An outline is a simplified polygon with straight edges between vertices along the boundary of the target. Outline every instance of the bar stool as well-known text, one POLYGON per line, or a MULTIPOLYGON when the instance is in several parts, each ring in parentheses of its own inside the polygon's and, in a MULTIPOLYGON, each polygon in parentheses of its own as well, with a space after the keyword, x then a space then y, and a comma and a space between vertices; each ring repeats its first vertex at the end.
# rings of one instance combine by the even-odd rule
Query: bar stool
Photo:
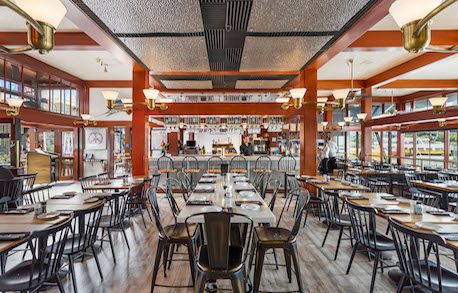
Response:
POLYGON ((242 156, 241 155, 237 155, 232 158, 229 165, 229 170, 230 172, 235 173, 243 174, 247 173, 248 168, 246 159, 242 156))
POLYGON ((267 178, 271 176, 265 176, 266 173, 272 173, 271 166, 272 168, 272 163, 270 157, 265 155, 261 155, 255 162, 255 166, 253 170, 252 171, 254 174, 254 179, 253 181, 255 186, 263 186, 265 182, 263 181, 267 178))
POLYGON ((282 157, 278 162, 278 171, 284 173, 284 196, 286 199, 288 192, 288 180, 287 178, 288 174, 295 170, 296 166, 296 162, 295 158, 290 155, 289 155, 282 157))
POLYGON ((210 173, 217 174, 221 173, 221 165, 223 164, 223 160, 218 156, 213 156, 209 158, 207 162, 207 172, 210 173))
POLYGON ((173 160, 171 158, 164 155, 157 159, 157 169, 158 169, 160 173, 166 174, 167 178, 169 178, 170 174, 173 173, 173 175, 177 171, 174 166, 173 160))
POLYGON ((190 184, 193 188, 194 185, 194 174, 198 174, 200 172, 199 163, 196 157, 194 156, 185 156, 182 162, 182 170, 184 173, 189 175, 190 183, 190 184))

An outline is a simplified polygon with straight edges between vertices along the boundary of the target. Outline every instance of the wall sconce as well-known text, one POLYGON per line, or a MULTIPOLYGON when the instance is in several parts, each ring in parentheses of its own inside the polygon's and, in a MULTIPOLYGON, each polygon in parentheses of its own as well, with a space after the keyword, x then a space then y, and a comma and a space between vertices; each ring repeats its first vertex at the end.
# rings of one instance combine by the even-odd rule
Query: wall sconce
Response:
POLYGON ((144 89, 143 92, 145 96, 145 102, 141 102, 133 103, 132 99, 128 98, 118 98, 119 93, 115 91, 102 91, 102 95, 103 95, 107 102, 107 109, 112 110, 123 111, 130 115, 133 109, 132 107, 136 105, 146 105, 149 110, 153 110, 157 108, 161 110, 168 110, 166 103, 173 102, 169 99, 158 99, 160 91, 152 88, 150 89, 144 89), (156 104, 156 101, 161 103, 158 107, 156 104))
POLYGON ((92 126, 94 126, 98 123, 95 121, 91 120, 91 115, 89 114, 81 114, 81 116, 82 120, 76 120, 72 123, 75 125, 92 126))
POLYGON ((334 90, 332 93, 338 104, 338 107, 342 109, 346 107, 345 106, 346 99, 350 91, 349 89, 340 89, 338 90, 334 90))
POLYGON ((67 12, 66 7, 58 0, 37 1, 35 0, 15 0, 14 3, 9 0, 0 0, 0 7, 4 6, 9 8, 26 20, 28 28, 27 34, 28 46, 26 47, 16 48, 10 49, 0 45, 0 52, 8 54, 17 54, 26 52, 32 50, 38 50, 41 55, 50 51, 54 48, 55 41, 54 40, 55 31, 67 12))
POLYGON ((344 117, 344 121, 348 127, 350 125, 352 121, 352 117, 350 116, 346 116, 348 117, 344 117))
POLYGON ((338 125, 340 128, 341 129, 343 129, 344 125, 345 127, 346 122, 344 121, 340 121, 339 120, 338 125))
POLYGON ((430 46, 431 36, 430 22, 435 16, 452 4, 458 0, 447 0, 442 2, 442 0, 398 0, 393 3, 390 8, 389 11, 398 25, 401 29, 403 36, 403 46, 409 53, 417 53, 425 50, 442 52, 447 51, 458 51, 458 44, 451 47, 430 46))
POLYGON ((358 113, 357 116, 359 122, 362 123, 364 122, 367 116, 367 113, 358 113))
POLYGON ((446 112, 445 104, 447 100, 447 97, 445 96, 441 96, 443 97, 437 97, 429 98, 429 101, 433 108, 434 115, 435 114, 442 114, 446 112))
POLYGON ((18 98, 11 98, 7 100, 7 103, 9 107, 4 106, 0 106, 0 109, 6 111, 7 116, 16 116, 18 115, 20 111, 20 108, 25 100, 18 98))

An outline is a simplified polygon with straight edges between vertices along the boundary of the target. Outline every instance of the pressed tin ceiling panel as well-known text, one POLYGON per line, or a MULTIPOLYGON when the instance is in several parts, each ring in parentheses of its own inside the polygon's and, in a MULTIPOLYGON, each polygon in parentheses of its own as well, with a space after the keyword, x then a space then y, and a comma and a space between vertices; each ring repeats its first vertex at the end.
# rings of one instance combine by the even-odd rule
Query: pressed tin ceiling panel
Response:
POLYGON ((280 88, 285 85, 288 80, 238 80, 236 83, 235 88, 238 89, 273 89, 280 88))
POLYGON ((83 2, 115 33, 142 33, 173 32, 177 33, 190 32, 202 32, 203 28, 200 5, 198 0, 137 0, 133 1, 119 0, 84 0, 83 2))
POLYGON ((207 50, 204 37, 160 37, 156 38, 120 38, 152 71, 210 71, 207 53, 207 50))
POLYGON ((283 0, 276 1, 267 0, 254 0, 247 32, 273 32, 306 31, 310 32, 327 31, 338 31, 370 1, 366 0, 283 0))
POLYGON ((273 38, 269 37, 247 37, 241 63, 240 71, 278 71, 299 70, 304 64, 307 61, 319 51, 325 43, 331 39, 330 35, 321 37, 277 37, 273 38))
POLYGON ((174 80, 176 81, 168 80, 163 80, 162 83, 169 89, 212 89, 212 81, 210 80, 205 81, 187 80, 174 80))

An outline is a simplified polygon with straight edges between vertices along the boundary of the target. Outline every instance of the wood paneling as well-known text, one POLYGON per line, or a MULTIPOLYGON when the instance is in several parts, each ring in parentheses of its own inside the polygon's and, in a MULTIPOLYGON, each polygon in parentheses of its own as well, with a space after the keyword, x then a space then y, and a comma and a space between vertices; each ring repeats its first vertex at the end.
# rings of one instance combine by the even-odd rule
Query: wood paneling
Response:
MULTIPOLYGON (((73 50, 82 51, 89 50, 93 51, 98 50, 103 50, 103 48, 96 42, 83 32, 55 32, 55 43, 54 50, 73 50)), ((27 32, 0 32, 0 44, 7 46, 27 46, 27 32)), ((26 28, 25 23, 23 28, 26 28)))
POLYGON ((86 84, 88 88, 131 88, 132 86, 132 80, 92 80, 90 81, 86 81, 86 84))

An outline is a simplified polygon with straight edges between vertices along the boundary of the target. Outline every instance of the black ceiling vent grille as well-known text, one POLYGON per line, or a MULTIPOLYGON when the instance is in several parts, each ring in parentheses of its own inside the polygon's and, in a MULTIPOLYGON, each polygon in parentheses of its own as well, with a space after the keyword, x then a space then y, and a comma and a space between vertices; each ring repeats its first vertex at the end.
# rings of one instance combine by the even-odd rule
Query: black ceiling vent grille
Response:
POLYGON ((201 10, 204 28, 205 29, 224 29, 226 22, 226 3, 201 3, 201 10))
POLYGON ((213 71, 224 71, 224 62, 210 62, 210 70, 213 71))
POLYGON ((242 57, 243 49, 241 48, 227 48, 225 51, 225 60, 227 63, 240 64, 242 57))
POLYGON ((251 10, 252 5, 252 1, 228 1, 227 16, 227 29, 229 30, 242 31, 246 31, 248 26, 251 10))
POLYGON ((224 47, 224 30, 220 29, 213 29, 211 30, 205 30, 205 36, 207 45, 207 49, 223 49, 224 47))

